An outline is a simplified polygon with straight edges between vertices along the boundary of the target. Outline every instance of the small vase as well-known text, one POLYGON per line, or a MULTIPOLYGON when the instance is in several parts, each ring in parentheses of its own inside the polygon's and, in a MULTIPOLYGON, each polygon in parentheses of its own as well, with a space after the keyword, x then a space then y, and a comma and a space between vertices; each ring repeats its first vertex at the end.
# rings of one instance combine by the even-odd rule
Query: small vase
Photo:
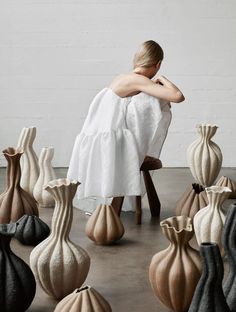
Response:
POLYGON ((39 284, 47 294, 59 300, 71 293, 74 289, 82 286, 87 276, 90 265, 90 259, 86 251, 81 248, 70 241, 69 237, 73 216, 73 207, 72 202, 78 186, 79 182, 66 179, 58 179, 49 182, 45 189, 51 193, 55 200, 55 207, 53 215, 50 236, 34 248, 30 256, 30 266, 39 284))
POLYGON ((225 221, 225 215, 222 210, 222 206, 223 202, 227 199, 231 191, 230 189, 226 187, 217 186, 207 187, 206 190, 209 203, 207 207, 203 208, 195 215, 194 219, 194 227, 197 240, 199 245, 204 242, 212 242, 217 243, 220 249, 222 256, 223 254, 223 248, 221 240, 223 226, 225 221))
POLYGON ((187 312, 190 305, 194 291, 200 277, 201 273, 200 257, 198 252, 189 245, 189 241, 194 234, 192 226, 191 219, 185 216, 180 216, 176 217, 172 217, 165 220, 160 223, 163 232, 167 237, 170 242, 170 244, 168 248, 156 254, 152 259, 149 270, 149 279, 154 292, 161 302, 170 309, 176 312, 187 312))
POLYGON ((232 204, 229 209, 223 230, 222 237, 222 241, 225 252, 227 256, 229 267, 229 272, 227 276, 223 285, 223 289, 225 297, 226 297, 227 303, 231 311, 232 312, 236 312, 236 204, 232 204))
POLYGON ((54 153, 54 148, 52 147, 44 147, 41 151, 39 158, 39 176, 37 181, 34 187, 33 194, 40 207, 54 207, 55 203, 53 196, 47 191, 42 187, 48 183, 48 182, 56 179, 56 175, 53 168, 51 163, 54 153))
POLYGON ((234 181, 227 177, 223 176, 217 181, 216 185, 221 186, 227 187, 231 189, 232 192, 230 193, 229 198, 234 199, 236 198, 236 183, 234 181))
POLYGON ((204 187, 203 188, 200 184, 193 183, 184 193, 179 200, 176 207, 176 215, 184 215, 193 218, 196 213, 202 208, 207 206, 208 204, 207 196, 204 187))
POLYGON ((231 312, 227 304, 223 293, 222 286, 222 282, 224 271, 223 265, 219 249, 216 243, 202 243, 200 247, 200 251, 203 263, 203 269, 201 277, 195 291, 193 299, 190 307, 188 312, 231 312))
POLYGON ((193 176, 197 182, 205 187, 211 186, 214 182, 218 175, 221 168, 222 162, 222 154, 220 149, 218 145, 214 143, 211 139, 214 135, 218 127, 214 125, 205 124, 201 124, 196 127, 200 137, 189 146, 187 150, 187 158, 190 169, 193 176))
POLYGON ((96 243, 105 245, 110 244, 118 240, 123 236, 124 232, 124 228, 119 217, 117 215, 111 205, 99 205, 95 210, 92 215, 89 219, 86 226, 86 233, 88 237, 96 243))
POLYGON ((37 204, 35 200, 32 196, 22 189, 20 185, 21 173, 20 162, 20 158, 23 153, 22 150, 16 149, 10 147, 2 151, 8 163, 7 170, 7 187, 5 191, 0 195, 0 223, 4 224, 12 221, 16 221, 25 214, 32 215, 38 215, 38 209, 37 204))
POLYGON ((27 310, 31 303, 35 295, 36 289, 36 283, 32 272, 27 264, 21 259, 14 254, 10 248, 10 242, 16 230, 16 223, 9 224, 0 224, 0 312, 23 312, 27 310))
POLYGON ((33 148, 33 143, 35 139, 36 135, 36 127, 24 127, 21 132, 20 136, 18 140, 17 147, 22 149, 24 153, 21 160, 21 169, 22 173, 21 178, 21 187, 26 191, 33 196, 33 189, 38 178, 39 174, 38 159, 36 154, 33 148))
POLYGON ((72 293, 64 298, 63 300, 59 302, 54 311, 55 312, 106 312, 110 312, 112 311, 111 307, 107 301, 93 288, 88 286, 84 286, 83 288, 77 289, 72 293))

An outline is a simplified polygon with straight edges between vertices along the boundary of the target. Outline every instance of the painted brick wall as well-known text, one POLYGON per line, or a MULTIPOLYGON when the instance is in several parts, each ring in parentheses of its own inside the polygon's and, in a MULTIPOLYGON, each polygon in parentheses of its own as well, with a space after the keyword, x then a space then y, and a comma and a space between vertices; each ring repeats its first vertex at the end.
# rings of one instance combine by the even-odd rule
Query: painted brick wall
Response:
MULTIPOLYGON (((165 58, 160 73, 174 81, 184 92, 186 99, 185 103, 173 105, 173 120, 165 146, 161 157, 165 166, 186 166, 186 148, 196 137, 195 124, 203 122, 216 123, 220 127, 213 140, 221 147, 224 157, 223 165, 236 167, 236 125, 235 121, 236 101, 236 0, 147 0, 143 1, 123 0, 0 0, 0 149, 15 145, 21 130, 24 126, 37 126, 37 136, 34 147, 38 154, 42 146, 55 146, 54 166, 67 166, 76 134, 80 131, 90 103, 95 93, 108 84, 116 74, 129 71, 132 65, 132 57, 140 43, 149 39, 157 40, 165 50, 165 58)), ((5 164, 2 155, 0 166, 5 164)))

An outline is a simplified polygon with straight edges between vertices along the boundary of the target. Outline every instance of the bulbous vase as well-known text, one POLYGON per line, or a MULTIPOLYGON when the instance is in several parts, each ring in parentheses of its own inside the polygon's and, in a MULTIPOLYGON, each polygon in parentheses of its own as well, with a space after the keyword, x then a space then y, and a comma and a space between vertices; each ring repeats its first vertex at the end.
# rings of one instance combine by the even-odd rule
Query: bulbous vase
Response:
POLYGON ((54 207, 55 203, 53 196, 47 191, 44 189, 44 185, 47 185, 49 181, 54 180, 56 179, 56 175, 51 163, 54 153, 54 148, 52 147, 43 147, 40 154, 38 164, 39 162, 39 176, 33 190, 33 194, 40 207, 54 207))
POLYGON ((66 179, 57 179, 49 182, 45 189, 51 193, 55 200, 55 207, 52 220, 51 229, 51 233, 48 238, 35 247, 30 254, 30 265, 38 283, 47 294, 59 300, 71 293, 74 289, 82 286, 87 276, 90 265, 90 258, 85 250, 71 242, 69 238, 69 234, 71 227, 73 215, 73 208, 72 201, 77 189, 79 182, 66 179))
POLYGON ((224 201, 228 198, 231 191, 228 187, 215 186, 210 187, 206 188, 207 198, 208 196, 209 205, 199 211, 195 216, 193 220, 196 237, 197 241, 199 245, 204 242, 213 242, 218 244, 220 250, 222 255, 224 253, 222 244, 221 239, 223 226, 225 222, 225 215, 222 209, 222 205, 224 201))
POLYGON ((193 142, 187 149, 187 159, 191 172, 193 176, 197 182, 205 187, 208 187, 212 185, 217 177, 221 168, 222 162, 222 154, 220 149, 218 145, 214 143, 211 139, 214 135, 218 127, 214 125, 204 124, 199 124, 196 128, 200 135, 198 139, 193 142))
POLYGON ((77 289, 72 293, 64 298, 63 300, 59 302, 54 311, 55 312, 106 312, 110 312, 112 311, 111 307, 107 301, 93 288, 89 286, 84 286, 83 288, 77 289))
POLYGON ((223 176, 217 181, 216 185, 221 186, 227 187, 231 189, 232 192, 230 193, 229 198, 234 199, 236 198, 236 185, 235 181, 234 181, 227 177, 223 176))
POLYGON ((168 248, 156 254, 152 259, 149 269, 149 278, 153 291, 160 301, 170 309, 176 312, 187 312, 189 307, 197 284, 201 274, 200 254, 188 244, 194 233, 192 226, 191 219, 185 216, 178 216, 176 217, 172 217, 165 220, 160 223, 163 232, 171 243, 168 248))
POLYGON ((8 163, 7 168, 7 184, 6 189, 0 196, 0 223, 4 224, 12 221, 16 221, 25 214, 30 215, 34 215, 38 216, 38 207, 36 202, 34 198, 28 193, 21 188, 20 183, 21 176, 20 159, 23 153, 22 149, 15 149, 10 147, 2 151, 8 163))

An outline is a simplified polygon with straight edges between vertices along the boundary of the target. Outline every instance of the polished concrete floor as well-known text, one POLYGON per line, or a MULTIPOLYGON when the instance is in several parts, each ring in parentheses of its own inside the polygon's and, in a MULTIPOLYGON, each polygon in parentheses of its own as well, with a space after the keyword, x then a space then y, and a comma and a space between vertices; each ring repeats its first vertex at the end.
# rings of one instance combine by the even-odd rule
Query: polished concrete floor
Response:
MULTIPOLYGON (((89 216, 84 211, 74 208, 74 215, 70 238, 75 243, 86 249, 91 258, 91 267, 87 278, 85 284, 92 286, 105 297, 112 307, 112 312, 165 312, 169 310, 160 303, 153 293, 148 278, 148 270, 151 259, 154 254, 168 246, 168 240, 163 236, 158 222, 173 215, 175 206, 178 199, 189 185, 194 182, 189 169, 185 168, 178 169, 170 168, 163 168, 154 174, 154 182, 159 195, 162 206, 160 220, 150 218, 146 197, 143 200, 143 218, 142 225, 136 225, 134 213, 130 212, 122 212, 121 219, 125 228, 125 235, 116 245, 108 246, 103 246, 95 245, 85 234, 85 226, 89 216)), ((34 301, 28 311, 33 312, 48 312, 53 311, 58 302, 47 295, 38 287, 34 301)), ((13 239, 11 246, 13 251, 27 262, 29 261, 29 257, 32 247, 27 247, 22 245, 13 239)), ((40 209, 40 218, 50 225, 53 212, 53 209, 48 208, 40 209)), ((221 174, 236 180, 236 169, 228 169, 222 169, 221 174)), ((0 169, 0 186, 2 192, 5 185, 5 168, 0 169)), ((57 177, 64 177, 66 174, 66 169, 56 169, 57 177)), ((75 199, 74 206, 78 205, 75 199)))

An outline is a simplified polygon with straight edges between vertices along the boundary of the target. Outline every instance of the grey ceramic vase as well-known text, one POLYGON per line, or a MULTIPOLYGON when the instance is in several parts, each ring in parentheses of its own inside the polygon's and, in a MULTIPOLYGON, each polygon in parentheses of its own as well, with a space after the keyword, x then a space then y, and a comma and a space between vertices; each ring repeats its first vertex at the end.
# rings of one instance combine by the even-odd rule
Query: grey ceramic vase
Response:
POLYGON ((223 290, 228 304, 231 312, 236 312, 236 202, 230 206, 228 211, 225 224, 223 230, 222 237, 222 241, 224 249, 228 259, 229 268, 229 272, 227 276, 223 285, 223 290))
POLYGON ((208 242, 200 244, 200 251, 202 259, 203 269, 201 277, 197 285, 190 307, 188 312, 231 312, 226 302, 222 287, 222 282, 224 273, 224 269, 222 260, 219 248, 216 243, 206 243, 208 242))

